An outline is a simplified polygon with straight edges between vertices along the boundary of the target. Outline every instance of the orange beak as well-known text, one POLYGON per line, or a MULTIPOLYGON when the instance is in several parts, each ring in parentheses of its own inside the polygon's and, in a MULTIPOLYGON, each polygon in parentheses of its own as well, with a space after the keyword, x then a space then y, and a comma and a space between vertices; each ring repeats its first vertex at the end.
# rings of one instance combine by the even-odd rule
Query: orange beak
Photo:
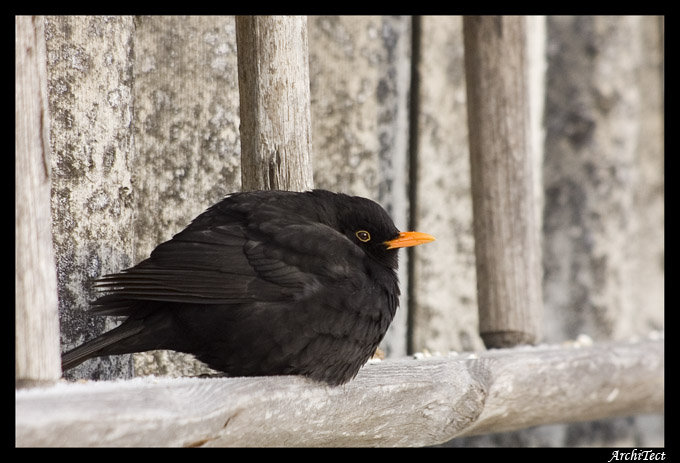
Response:
POLYGON ((387 249, 394 249, 398 248, 415 246, 421 244, 422 244, 436 240, 433 236, 423 233, 411 231, 412 232, 401 232, 397 238, 390 240, 386 241, 387 249))

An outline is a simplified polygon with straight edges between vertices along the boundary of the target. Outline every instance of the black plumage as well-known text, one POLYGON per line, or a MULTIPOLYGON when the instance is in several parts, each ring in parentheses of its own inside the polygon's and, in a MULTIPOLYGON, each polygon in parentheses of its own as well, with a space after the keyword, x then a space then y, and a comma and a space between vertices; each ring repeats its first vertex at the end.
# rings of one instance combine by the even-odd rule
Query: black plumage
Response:
POLYGON ((120 326, 64 354, 61 361, 64 371, 92 357, 165 349, 193 354, 213 369, 230 376, 303 375, 335 386, 351 380, 376 350, 394 316, 398 303, 397 248, 434 240, 429 235, 413 232, 400 233, 382 206, 368 199, 320 190, 307 192, 261 191, 232 194, 197 217, 187 228, 156 248, 147 259, 127 270, 100 278, 95 285, 109 293, 94 302, 92 312, 101 315, 128 317, 120 326))

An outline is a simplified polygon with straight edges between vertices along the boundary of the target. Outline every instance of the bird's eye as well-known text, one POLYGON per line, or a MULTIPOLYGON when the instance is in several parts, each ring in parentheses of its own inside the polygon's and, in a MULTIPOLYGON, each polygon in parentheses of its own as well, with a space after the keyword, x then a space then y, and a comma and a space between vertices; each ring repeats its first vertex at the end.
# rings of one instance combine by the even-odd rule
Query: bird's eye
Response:
POLYGON ((364 230, 360 230, 355 233, 355 234, 358 239, 363 242, 367 242, 370 241, 371 238, 370 233, 364 230))

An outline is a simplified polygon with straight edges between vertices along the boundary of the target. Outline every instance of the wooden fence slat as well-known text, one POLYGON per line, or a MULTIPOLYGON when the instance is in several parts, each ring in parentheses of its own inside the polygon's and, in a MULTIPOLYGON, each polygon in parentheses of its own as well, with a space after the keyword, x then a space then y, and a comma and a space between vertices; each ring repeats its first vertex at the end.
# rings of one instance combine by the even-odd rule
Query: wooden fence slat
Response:
POLYGON ((16 40, 15 67, 15 256, 16 261, 15 282, 15 381, 18 386, 25 386, 46 381, 56 381, 61 375, 57 289, 57 281, 52 243, 50 208, 50 162, 46 56, 43 22, 42 17, 16 16, 15 21, 16 40))
POLYGON ((527 86, 526 45, 526 18, 498 16, 471 17, 467 16, 463 19, 471 170, 480 334, 487 347, 503 347, 536 342, 540 339, 542 307, 539 239, 535 221, 528 91, 527 86))
POLYGON ((129 381, 58 385, 47 389, 16 392, 16 446, 419 446, 439 444, 459 436, 510 430, 549 423, 591 420, 613 416, 663 412, 664 399, 664 340, 646 340, 638 342, 605 343, 580 347, 545 346, 492 350, 469 356, 443 356, 416 360, 409 358, 385 361, 365 366, 354 381, 334 389, 300 377, 179 379, 139 378, 129 381))
POLYGON ((313 188, 309 65, 306 17, 286 16, 236 16, 236 27, 241 123, 242 165, 242 190, 278 189, 304 191, 313 188))

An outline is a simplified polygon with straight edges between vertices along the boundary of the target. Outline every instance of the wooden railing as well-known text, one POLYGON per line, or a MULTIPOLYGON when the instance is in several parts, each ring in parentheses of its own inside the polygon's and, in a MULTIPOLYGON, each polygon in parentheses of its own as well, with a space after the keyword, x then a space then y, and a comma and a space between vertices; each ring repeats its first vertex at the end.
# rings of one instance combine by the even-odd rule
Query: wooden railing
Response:
POLYGON ((522 347, 486 351, 481 353, 387 360, 367 364, 353 381, 334 389, 300 377, 233 378, 137 378, 132 380, 60 384, 42 389, 17 390, 16 396, 16 446, 255 446, 422 446, 439 444, 456 437, 505 431, 546 424, 593 420, 607 417, 664 412, 664 367, 663 340, 653 339, 637 342, 584 345, 522 347))

